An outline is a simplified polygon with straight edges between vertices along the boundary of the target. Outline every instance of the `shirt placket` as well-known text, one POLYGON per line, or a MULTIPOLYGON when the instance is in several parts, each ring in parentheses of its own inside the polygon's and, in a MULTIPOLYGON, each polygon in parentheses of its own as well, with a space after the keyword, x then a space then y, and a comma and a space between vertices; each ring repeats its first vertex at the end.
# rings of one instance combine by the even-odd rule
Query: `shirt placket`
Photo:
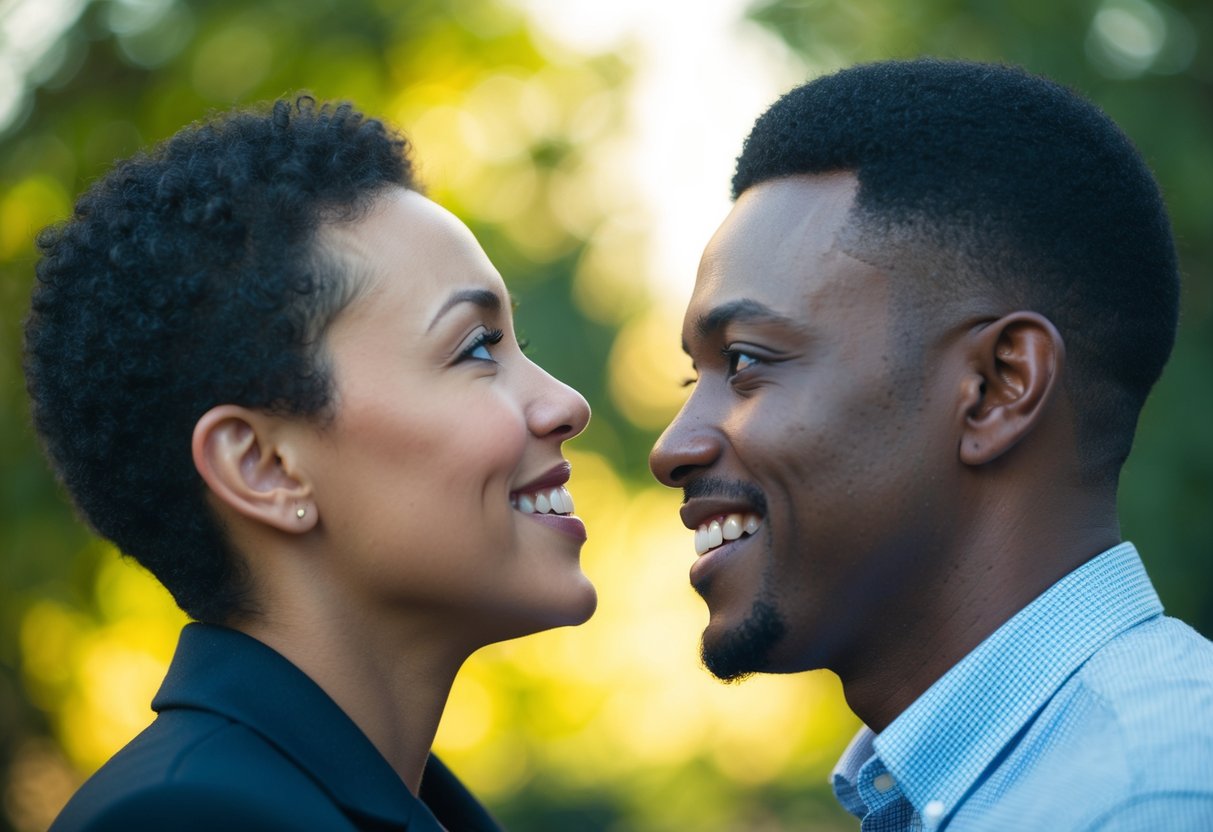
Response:
POLYGON ((861 832, 917 832, 923 829, 922 821, 912 805, 903 794, 896 780, 887 770, 879 758, 873 758, 860 769, 856 784, 857 790, 867 809, 861 823, 861 832))

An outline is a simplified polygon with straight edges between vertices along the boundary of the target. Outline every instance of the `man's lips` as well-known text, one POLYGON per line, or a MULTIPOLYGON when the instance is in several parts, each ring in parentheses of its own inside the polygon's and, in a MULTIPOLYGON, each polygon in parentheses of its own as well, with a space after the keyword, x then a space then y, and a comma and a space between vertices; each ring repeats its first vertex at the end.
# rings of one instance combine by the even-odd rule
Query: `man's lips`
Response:
POLYGON ((694 544, 697 555, 702 555, 724 544, 756 533, 761 526, 762 520, 757 514, 740 514, 734 513, 711 520, 699 526, 695 531, 694 544))
MULTIPOLYGON (((690 584, 702 595, 715 574, 729 563, 744 555, 755 534, 744 534, 739 538, 732 540, 724 540, 718 545, 709 548, 702 552, 697 551, 697 559, 692 563, 689 573, 690 584)), ((761 524, 755 531, 761 530, 761 524)))
POLYGON ((731 514, 738 514, 742 515, 751 514, 762 517, 763 512, 752 505, 735 499, 717 498, 695 498, 685 502, 679 511, 680 517, 684 525, 689 529, 693 530, 719 517, 725 517, 731 514))
POLYGON ((697 498, 686 502, 680 510, 680 516, 684 524, 695 532, 694 545, 697 556, 701 556, 728 542, 752 535, 758 531, 764 519, 762 515, 750 505, 733 500, 706 498, 697 498))

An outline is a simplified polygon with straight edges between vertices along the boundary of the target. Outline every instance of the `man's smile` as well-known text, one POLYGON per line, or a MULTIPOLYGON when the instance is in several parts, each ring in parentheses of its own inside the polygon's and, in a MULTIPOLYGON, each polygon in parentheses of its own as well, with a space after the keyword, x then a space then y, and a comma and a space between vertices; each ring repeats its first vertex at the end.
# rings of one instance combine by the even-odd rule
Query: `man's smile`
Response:
POLYGON ((752 513, 732 513, 718 516, 698 526, 693 537, 696 554, 700 556, 719 547, 726 542, 735 540, 755 533, 761 525, 762 519, 759 515, 752 513))

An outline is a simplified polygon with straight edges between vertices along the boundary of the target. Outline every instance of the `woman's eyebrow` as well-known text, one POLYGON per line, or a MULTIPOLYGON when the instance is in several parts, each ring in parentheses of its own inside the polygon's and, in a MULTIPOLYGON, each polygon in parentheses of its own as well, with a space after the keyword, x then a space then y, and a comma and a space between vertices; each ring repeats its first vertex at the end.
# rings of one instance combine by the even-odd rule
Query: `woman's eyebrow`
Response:
POLYGON ((493 313, 497 313, 502 309, 503 303, 500 297, 495 293, 486 289, 464 289, 453 292, 441 306, 427 328, 427 332, 433 329, 440 319, 452 309, 463 303, 471 303, 493 313))

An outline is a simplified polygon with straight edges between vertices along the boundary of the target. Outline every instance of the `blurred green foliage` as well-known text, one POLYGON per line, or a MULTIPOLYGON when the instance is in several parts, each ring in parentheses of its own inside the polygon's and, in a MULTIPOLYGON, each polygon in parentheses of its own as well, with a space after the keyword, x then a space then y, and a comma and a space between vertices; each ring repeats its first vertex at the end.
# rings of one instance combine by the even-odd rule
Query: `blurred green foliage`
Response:
MULTIPOLYGON (((348 98, 407 129, 432 196, 468 221, 519 300, 518 325, 537 361, 584 392, 596 411, 592 428, 575 446, 579 508, 593 531, 586 564, 604 599, 595 621, 567 635, 548 634, 485 652, 457 683, 439 746, 512 829, 561 830, 851 828, 828 798, 823 777, 853 726, 830 679, 812 673, 721 689, 693 667, 701 607, 685 588, 684 566, 649 556, 686 543, 669 496, 647 481, 645 458, 654 436, 651 417, 638 426, 604 370, 625 341, 640 359, 675 342, 640 325, 647 305, 634 254, 646 240, 621 234, 611 219, 633 208, 601 152, 622 130, 634 75, 624 55, 573 56, 535 36, 521 13, 501 0, 93 0, 56 30, 49 0, 33 30, 59 32, 28 70, 32 90, 0 133, 0 729, 0 829, 38 829, 82 775, 151 716, 131 692, 153 690, 180 619, 146 578, 123 564, 79 524, 48 473, 29 427, 20 368, 20 329, 32 280, 34 231, 69 214, 72 198, 113 162, 215 110, 308 89, 320 97, 348 98)), ((1186 281, 1180 339, 1172 363, 1148 407, 1122 485, 1122 530, 1140 546, 1169 610, 1213 635, 1213 346, 1213 8, 1198 0, 1075 0, 927 0, 909 5, 888 0, 763 0, 749 14, 803 61, 806 77, 863 60, 924 53, 1015 62, 1073 85, 1104 107, 1140 146, 1162 182, 1174 219, 1186 281)), ((37 4, 0 3, 0 15, 37 4)), ((711 90, 687 90, 708 104, 711 90)))

